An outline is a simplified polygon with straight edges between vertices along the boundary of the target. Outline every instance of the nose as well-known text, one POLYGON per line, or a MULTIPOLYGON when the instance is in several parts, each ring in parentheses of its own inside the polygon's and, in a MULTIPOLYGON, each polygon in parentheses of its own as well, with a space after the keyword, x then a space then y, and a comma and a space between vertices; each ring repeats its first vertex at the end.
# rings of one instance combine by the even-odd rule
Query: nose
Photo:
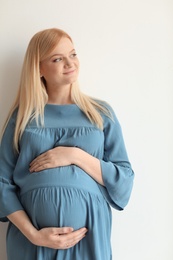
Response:
POLYGON ((72 61, 68 58, 66 58, 65 61, 64 65, 67 69, 68 68, 72 66, 72 61))

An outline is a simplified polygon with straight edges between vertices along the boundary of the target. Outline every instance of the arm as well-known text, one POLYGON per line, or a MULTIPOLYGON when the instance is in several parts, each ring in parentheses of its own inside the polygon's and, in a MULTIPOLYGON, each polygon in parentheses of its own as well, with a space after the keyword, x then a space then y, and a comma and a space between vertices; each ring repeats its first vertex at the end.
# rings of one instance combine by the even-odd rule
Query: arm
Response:
POLYGON ((104 196, 111 206, 121 211, 127 204, 132 190, 133 184, 134 174, 130 163, 128 158, 120 125, 112 109, 109 107, 113 116, 113 120, 112 120, 106 116, 103 116, 104 120, 104 134, 105 138, 104 147, 104 154, 103 158, 99 160, 91 155, 80 149, 75 147, 57 147, 46 152, 39 156, 31 162, 30 167, 30 172, 39 171, 43 170, 47 168, 52 168, 62 166, 67 166, 71 164, 75 164, 81 168, 101 185, 99 186, 104 196))
POLYGON ((18 159, 18 155, 14 152, 12 144, 13 142, 13 136, 15 124, 15 120, 16 119, 12 118, 9 123, 4 134, 1 142, 0 151, 0 220, 5 221, 10 220, 30 241, 36 245, 49 247, 51 248, 62 249, 73 246, 77 243, 84 237, 87 230, 84 227, 74 232, 72 227, 65 227, 59 228, 55 227, 45 228, 38 230, 34 227, 29 218, 25 212, 18 198, 18 190, 13 180, 13 172, 18 159))
POLYGON ((91 155, 83 150, 79 148, 73 147, 61 147, 61 146, 52 149, 46 152, 39 156, 31 162, 30 167, 30 172, 35 172, 43 170, 47 168, 52 168, 61 166, 65 166, 73 164, 76 165, 82 169, 100 184, 104 185, 102 177, 101 167, 100 164, 100 160, 91 155))
POLYGON ((8 221, 9 220, 5 217, 8 215, 14 212, 19 210, 23 210, 23 208, 18 198, 17 194, 18 190, 13 180, 13 172, 18 158, 18 154, 14 152, 13 145, 13 136, 15 125, 15 119, 16 118, 12 117, 9 122, 7 126, 1 141, 0 152, 0 220, 4 221, 8 221))
POLYGON ((108 118, 105 118, 104 129, 105 140, 104 149, 104 156, 102 160, 100 160, 102 174, 105 187, 101 186, 100 188, 103 194, 112 207, 117 208, 115 209, 122 210, 126 206, 129 200, 131 193, 133 185, 134 175, 131 165, 129 161, 125 145, 122 133, 121 127, 117 119, 113 110, 109 107, 113 117, 113 121, 108 118))
POLYGON ((33 226, 30 220, 26 214, 23 210, 22 210, 15 212, 7 216, 10 221, 19 229, 30 242, 38 246, 42 246, 57 249, 66 249, 73 246, 79 242, 80 240, 84 238, 87 231, 87 229, 86 228, 82 228, 78 230, 74 231, 72 227, 68 227, 56 228, 58 227, 45 228, 38 230, 33 226))
POLYGON ((102 175, 100 160, 93 156, 81 149, 77 148, 75 148, 73 155, 72 163, 83 169, 83 170, 100 184, 103 186, 104 186, 104 183, 102 175))

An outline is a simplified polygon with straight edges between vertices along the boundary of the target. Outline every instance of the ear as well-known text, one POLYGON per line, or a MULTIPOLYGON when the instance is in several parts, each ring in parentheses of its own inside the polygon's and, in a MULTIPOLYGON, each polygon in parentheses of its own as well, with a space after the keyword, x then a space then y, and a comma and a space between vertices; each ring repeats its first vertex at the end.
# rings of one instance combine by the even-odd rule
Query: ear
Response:
POLYGON ((42 68, 41 67, 41 63, 40 66, 40 78, 44 77, 43 76, 42 68))

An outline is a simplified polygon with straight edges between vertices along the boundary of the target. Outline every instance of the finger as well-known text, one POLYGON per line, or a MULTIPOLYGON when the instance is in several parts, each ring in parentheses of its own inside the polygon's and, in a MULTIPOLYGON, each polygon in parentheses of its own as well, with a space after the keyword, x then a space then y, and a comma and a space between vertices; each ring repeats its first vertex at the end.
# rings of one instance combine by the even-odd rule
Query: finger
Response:
POLYGON ((38 162, 39 161, 45 160, 47 158, 46 153, 44 153, 40 155, 33 160, 30 164, 30 166, 31 166, 38 162))
POLYGON ((86 232, 85 234, 81 234, 71 239, 68 239, 67 242, 72 245, 72 244, 76 244, 86 236, 86 232))
POLYGON ((68 234, 65 234, 64 236, 64 240, 69 242, 72 243, 73 241, 77 241, 81 239, 86 234, 87 230, 86 228, 81 228, 81 229, 74 231, 68 234))
POLYGON ((54 234, 55 238, 57 235, 57 246, 55 246, 55 248, 62 249, 67 249, 74 246, 75 245, 82 239, 86 236, 87 229, 86 228, 82 228, 78 230, 75 231, 74 232, 72 227, 64 227, 60 228, 53 228, 52 230, 54 234))
POLYGON ((42 157, 44 158, 39 159, 41 158, 36 158, 34 162, 33 160, 32 164, 31 162, 29 166, 31 167, 28 167, 32 170, 41 166, 44 164, 48 164, 49 163, 49 159, 45 157, 46 158, 42 157))
POLYGON ((29 169, 31 173, 33 172, 37 172, 50 168, 48 169, 52 168, 50 164, 48 163, 46 163, 42 165, 37 165, 30 168, 29 169))
POLYGON ((80 235, 72 239, 68 239, 65 243, 65 248, 67 248, 67 249, 74 246, 82 240, 86 235, 86 233, 82 234, 80 234, 80 235))
POLYGON ((71 233, 75 230, 71 227, 63 227, 61 228, 56 228, 58 234, 60 235, 69 234, 67 233, 71 233))
POLYGON ((85 236, 85 234, 82 238, 76 241, 71 241, 73 242, 69 241, 69 242, 65 244, 64 249, 66 249, 70 248, 74 246, 82 240, 85 236))
POLYGON ((87 232, 89 230, 85 227, 81 228, 77 230, 73 231, 73 235, 74 234, 77 236, 81 234, 83 234, 87 232))
POLYGON ((85 236, 88 230, 85 228, 83 229, 81 229, 75 232, 72 233, 76 236, 73 237, 73 240, 78 242, 80 240, 85 236))

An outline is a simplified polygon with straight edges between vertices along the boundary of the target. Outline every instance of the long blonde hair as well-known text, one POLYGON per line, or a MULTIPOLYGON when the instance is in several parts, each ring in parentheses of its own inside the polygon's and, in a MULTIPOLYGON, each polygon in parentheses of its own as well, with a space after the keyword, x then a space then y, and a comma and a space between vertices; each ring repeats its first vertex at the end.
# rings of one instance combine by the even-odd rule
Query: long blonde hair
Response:
MULTIPOLYGON (((62 37, 67 37, 72 41, 71 37, 67 33, 62 30, 55 28, 51 28, 39 32, 34 35, 30 41, 24 59, 19 87, 16 99, 10 111, 5 124, 3 130, 4 131, 12 114, 13 114, 14 110, 18 109, 15 128, 14 137, 14 147, 17 152, 18 150, 18 143, 24 131, 29 120, 35 119, 38 125, 44 125, 44 107, 48 100, 48 97, 46 89, 45 82, 40 76, 40 62, 46 58, 55 47, 62 37)), ((101 111, 109 116, 111 115, 104 105, 103 106, 92 98, 82 93, 80 90, 77 82, 72 84, 71 91, 71 97, 74 103, 85 113, 88 118, 92 123, 97 125, 101 130, 103 127, 103 121, 102 117, 99 112, 101 111)))

